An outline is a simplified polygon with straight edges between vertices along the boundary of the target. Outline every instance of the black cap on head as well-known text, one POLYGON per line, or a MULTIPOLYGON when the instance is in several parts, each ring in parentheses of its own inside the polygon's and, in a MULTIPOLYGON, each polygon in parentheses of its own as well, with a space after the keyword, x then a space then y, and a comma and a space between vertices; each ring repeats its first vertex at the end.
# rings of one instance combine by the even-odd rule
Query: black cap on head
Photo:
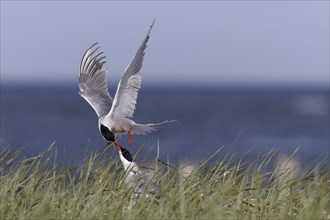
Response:
POLYGON ((107 141, 111 141, 113 142, 115 141, 115 137, 114 135, 110 130, 110 129, 105 126, 101 124, 100 129, 101 132, 103 136, 107 141))
POLYGON ((126 149, 122 147, 120 147, 123 157, 130 162, 133 162, 133 159, 129 151, 126 149))

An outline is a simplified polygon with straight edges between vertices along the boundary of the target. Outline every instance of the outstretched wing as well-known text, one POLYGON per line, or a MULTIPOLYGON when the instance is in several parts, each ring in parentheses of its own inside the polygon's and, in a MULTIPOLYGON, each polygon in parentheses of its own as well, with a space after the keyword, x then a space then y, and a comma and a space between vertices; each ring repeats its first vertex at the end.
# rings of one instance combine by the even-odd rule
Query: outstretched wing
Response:
POLYGON ((87 49, 81 60, 79 68, 79 93, 93 108, 99 117, 105 115, 110 111, 113 100, 109 94, 108 90, 106 77, 107 71, 103 66, 105 62, 104 59, 103 52, 96 52, 100 48, 95 46, 98 44, 94 43, 91 47, 87 49))
POLYGON ((114 98, 113 105, 111 109, 110 114, 115 117, 132 117, 134 112, 137 99, 138 92, 140 88, 141 84, 141 77, 140 72, 145 52, 146 45, 149 39, 150 34, 152 27, 154 23, 152 23, 148 32, 141 45, 131 61, 127 67, 118 85, 115 97, 114 98))

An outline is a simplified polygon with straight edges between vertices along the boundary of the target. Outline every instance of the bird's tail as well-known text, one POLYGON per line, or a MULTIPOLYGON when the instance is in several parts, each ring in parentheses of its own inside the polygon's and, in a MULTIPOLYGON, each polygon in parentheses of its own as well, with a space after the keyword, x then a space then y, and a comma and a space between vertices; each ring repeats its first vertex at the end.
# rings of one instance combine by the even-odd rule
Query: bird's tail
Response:
POLYGON ((130 130, 131 134, 144 134, 149 133, 158 129, 159 127, 160 126, 164 124, 174 122, 178 120, 167 120, 160 123, 146 124, 140 124, 134 123, 132 129, 130 130))

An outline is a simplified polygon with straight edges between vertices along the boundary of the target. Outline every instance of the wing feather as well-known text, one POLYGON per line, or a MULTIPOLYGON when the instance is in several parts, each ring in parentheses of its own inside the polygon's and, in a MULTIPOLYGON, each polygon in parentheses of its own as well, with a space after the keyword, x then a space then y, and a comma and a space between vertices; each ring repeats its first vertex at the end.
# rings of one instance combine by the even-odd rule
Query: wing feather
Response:
POLYGON ((99 47, 95 47, 98 43, 94 43, 84 54, 81 60, 79 68, 79 93, 93 108, 98 116, 99 117, 108 114, 111 108, 113 98, 109 95, 106 77, 108 71, 103 67, 104 63, 105 63, 104 59, 103 52, 96 53, 99 47))
POLYGON ((132 117, 134 112, 137 101, 138 92, 141 86, 141 77, 140 73, 147 43, 149 39, 151 30, 154 23, 152 23, 148 32, 142 43, 129 64, 126 69, 118 85, 115 97, 114 96, 113 106, 109 114, 115 117, 123 117, 128 118, 132 117))

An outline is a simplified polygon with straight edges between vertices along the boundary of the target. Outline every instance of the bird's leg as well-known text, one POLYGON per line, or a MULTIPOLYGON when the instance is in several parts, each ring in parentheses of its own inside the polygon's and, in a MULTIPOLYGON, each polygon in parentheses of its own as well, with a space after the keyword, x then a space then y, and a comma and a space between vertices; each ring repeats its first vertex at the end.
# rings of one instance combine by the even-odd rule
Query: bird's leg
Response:
POLYGON ((128 131, 128 142, 131 146, 132 143, 132 140, 130 135, 130 131, 128 131))

